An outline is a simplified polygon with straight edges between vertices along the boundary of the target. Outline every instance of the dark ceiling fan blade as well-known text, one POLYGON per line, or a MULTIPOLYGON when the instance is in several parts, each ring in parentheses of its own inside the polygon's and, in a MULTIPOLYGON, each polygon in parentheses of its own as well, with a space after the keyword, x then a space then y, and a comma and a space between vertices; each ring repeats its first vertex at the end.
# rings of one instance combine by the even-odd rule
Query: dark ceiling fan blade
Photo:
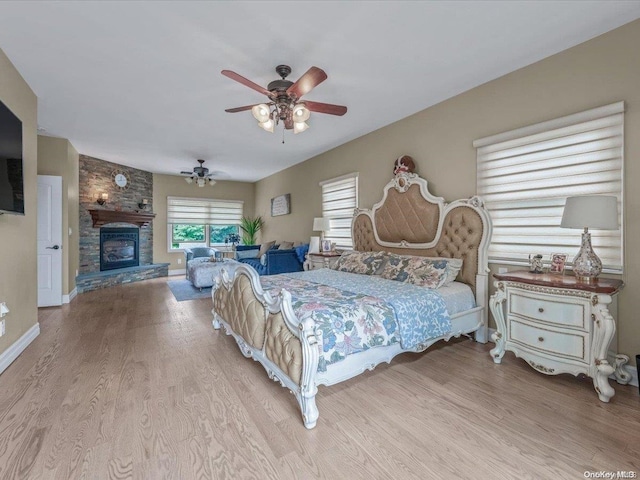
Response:
POLYGON ((185 171, 181 171, 180 174, 187 175, 192 175, 194 172, 185 171))
POLYGON ((342 116, 347 112, 347 107, 345 106, 323 103, 319 102, 307 101, 302 101, 310 111, 327 114, 342 116))
POLYGON ((256 105, 260 105, 258 104, 253 104, 255 105, 250 105, 239 107, 237 107, 224 110, 229 113, 235 113, 250 110, 256 105))
POLYGON ((265 95, 269 96, 270 92, 263 87, 230 70, 222 70, 221 73, 225 76, 259 92, 265 95))
POLYGON ((318 67, 313 66, 292 85, 288 88, 286 93, 298 99, 309 92, 318 85, 328 78, 327 77, 326 73, 318 67))

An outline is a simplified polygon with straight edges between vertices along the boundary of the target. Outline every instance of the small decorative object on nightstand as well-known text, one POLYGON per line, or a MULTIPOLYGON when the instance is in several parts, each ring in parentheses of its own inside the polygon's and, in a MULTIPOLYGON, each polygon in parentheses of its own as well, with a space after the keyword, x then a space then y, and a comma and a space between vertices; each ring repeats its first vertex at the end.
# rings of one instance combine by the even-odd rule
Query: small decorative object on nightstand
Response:
POLYGON ((530 273, 538 274, 542 274, 543 272, 543 257, 540 253, 535 255, 529 255, 530 273))
POLYGON ((495 346, 490 352, 495 363, 500 363, 507 350, 524 359, 537 371, 548 374, 570 373, 574 375, 585 374, 592 378, 595 389, 601 401, 608 402, 615 392, 608 382, 609 375, 614 374, 618 383, 625 384, 630 381, 630 374, 623 368, 629 359, 624 355, 618 354, 612 367, 607 358, 607 352, 616 330, 615 320, 607 309, 613 298, 624 286, 621 280, 599 278, 591 283, 584 283, 569 275, 534 274, 524 271, 516 271, 503 274, 494 274, 496 290, 489 303, 491 312, 496 322, 497 330, 492 336, 495 346))
POLYGON ((323 268, 334 268, 335 265, 338 259, 342 254, 334 251, 333 252, 319 253, 309 253, 307 256, 307 260, 304 266, 305 270, 313 270, 323 268))

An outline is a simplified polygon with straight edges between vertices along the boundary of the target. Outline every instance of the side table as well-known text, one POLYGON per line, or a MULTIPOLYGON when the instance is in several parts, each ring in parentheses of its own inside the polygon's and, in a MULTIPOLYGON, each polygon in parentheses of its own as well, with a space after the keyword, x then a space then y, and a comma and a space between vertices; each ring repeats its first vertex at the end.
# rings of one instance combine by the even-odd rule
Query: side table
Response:
POLYGON ((607 352, 616 330, 615 320, 607 309, 613 298, 624 287, 621 280, 599 278, 593 283, 581 283, 573 275, 534 274, 527 271, 515 271, 504 274, 494 274, 496 291, 489 301, 489 306, 496 322, 497 330, 492 336, 495 346, 490 352, 495 363, 500 363, 506 351, 511 351, 528 362, 531 367, 544 374, 570 373, 576 375, 582 373, 592 378, 595 389, 601 401, 608 402, 615 392, 608 382, 609 375, 614 374, 618 383, 625 384, 630 381, 630 375, 622 368, 629 360, 627 356, 618 354, 612 367, 607 359, 607 352))
POLYGON ((311 270, 323 268, 333 268, 341 254, 336 252, 327 252, 325 253, 311 253, 307 254, 307 260, 303 263, 304 270, 311 270))

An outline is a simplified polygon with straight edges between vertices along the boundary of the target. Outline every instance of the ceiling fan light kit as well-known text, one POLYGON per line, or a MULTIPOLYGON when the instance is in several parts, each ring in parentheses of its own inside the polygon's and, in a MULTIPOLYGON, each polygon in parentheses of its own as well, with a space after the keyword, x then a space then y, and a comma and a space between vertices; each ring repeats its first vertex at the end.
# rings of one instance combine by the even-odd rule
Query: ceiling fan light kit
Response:
POLYGON ((229 70, 222 70, 222 74, 242 84, 267 96, 271 102, 226 109, 229 114, 249 110, 258 122, 258 126, 266 131, 273 133, 276 125, 282 122, 285 130, 293 130, 295 134, 303 132, 309 128, 307 121, 310 117, 311 111, 340 116, 346 113, 348 107, 337 105, 299 100, 327 78, 326 72, 317 67, 312 67, 294 83, 285 79, 291 72, 291 68, 286 65, 278 65, 275 69, 282 79, 270 82, 266 89, 234 72, 229 70))
POLYGON ((207 184, 213 186, 217 183, 212 177, 214 173, 209 173, 209 169, 203 165, 205 161, 200 159, 198 159, 199 166, 195 167, 192 172, 185 171, 179 172, 183 175, 188 175, 184 180, 189 184, 194 184, 200 187, 205 187, 207 184))

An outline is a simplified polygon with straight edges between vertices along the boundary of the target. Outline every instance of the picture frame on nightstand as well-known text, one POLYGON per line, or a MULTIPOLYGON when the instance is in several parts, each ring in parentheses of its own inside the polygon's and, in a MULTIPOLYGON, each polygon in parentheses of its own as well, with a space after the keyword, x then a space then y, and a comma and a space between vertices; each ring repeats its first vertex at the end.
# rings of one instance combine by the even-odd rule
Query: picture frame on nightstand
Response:
POLYGON ((565 270, 566 263, 568 255, 563 253, 555 253, 551 255, 550 262, 549 273, 554 274, 563 275, 565 270))
POLYGON ((322 240, 321 244, 321 248, 323 253, 332 251, 332 242, 329 240, 322 240))

